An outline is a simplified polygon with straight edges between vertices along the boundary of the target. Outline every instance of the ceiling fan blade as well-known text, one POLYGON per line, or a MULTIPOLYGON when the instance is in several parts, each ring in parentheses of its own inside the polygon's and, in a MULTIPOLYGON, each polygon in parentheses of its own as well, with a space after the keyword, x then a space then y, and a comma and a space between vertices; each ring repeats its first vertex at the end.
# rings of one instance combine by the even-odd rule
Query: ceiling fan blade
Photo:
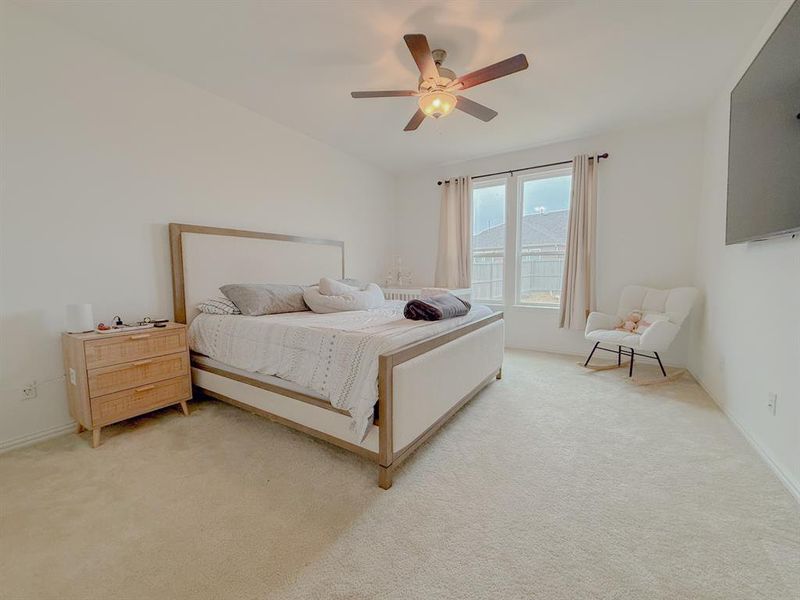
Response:
POLYGON ((423 79, 434 79, 439 77, 438 69, 432 57, 431 52, 426 36, 422 34, 406 34, 404 39, 422 75, 423 79))
POLYGON ((456 108, 487 123, 499 114, 497 112, 483 105, 473 101, 463 96, 457 96, 456 108))
POLYGON ((353 98, 366 98, 389 97, 396 97, 415 96, 418 92, 411 90, 392 90, 388 91, 355 91, 350 93, 353 98))
POLYGON ((528 63, 524 54, 520 54, 459 77, 452 87, 463 90, 476 86, 483 83, 503 77, 528 68, 528 63))
POLYGON ((426 116, 422 110, 418 109, 405 127, 403 131, 412 131, 417 129, 425 118, 426 116))

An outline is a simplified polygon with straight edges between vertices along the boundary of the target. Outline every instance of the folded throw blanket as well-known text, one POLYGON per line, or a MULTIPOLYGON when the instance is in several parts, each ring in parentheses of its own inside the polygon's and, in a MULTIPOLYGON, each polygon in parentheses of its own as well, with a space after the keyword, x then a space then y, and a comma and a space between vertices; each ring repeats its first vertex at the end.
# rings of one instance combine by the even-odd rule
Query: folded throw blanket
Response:
POLYGON ((404 309, 404 315, 407 319, 418 320, 434 321, 462 316, 466 315, 472 307, 470 303, 450 293, 446 293, 427 298, 410 300, 406 305, 404 309))

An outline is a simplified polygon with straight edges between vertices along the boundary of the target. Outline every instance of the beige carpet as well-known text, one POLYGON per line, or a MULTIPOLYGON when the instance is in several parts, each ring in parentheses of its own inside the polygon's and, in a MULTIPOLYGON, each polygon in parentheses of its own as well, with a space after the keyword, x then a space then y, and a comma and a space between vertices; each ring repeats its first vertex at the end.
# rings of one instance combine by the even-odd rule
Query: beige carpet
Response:
POLYGON ((104 445, 91 450, 86 436, 69 435, 0 456, 0 597, 4 599, 310 599, 314 598, 473 599, 485 598, 796 599, 800 596, 800 509, 753 450, 689 377, 665 386, 631 387, 622 371, 584 372, 572 358, 539 353, 508 352, 502 380, 491 384, 397 472, 394 487, 387 493, 376 487, 376 468, 357 457, 234 408, 212 401, 195 402, 189 419, 170 409, 104 431, 104 445))

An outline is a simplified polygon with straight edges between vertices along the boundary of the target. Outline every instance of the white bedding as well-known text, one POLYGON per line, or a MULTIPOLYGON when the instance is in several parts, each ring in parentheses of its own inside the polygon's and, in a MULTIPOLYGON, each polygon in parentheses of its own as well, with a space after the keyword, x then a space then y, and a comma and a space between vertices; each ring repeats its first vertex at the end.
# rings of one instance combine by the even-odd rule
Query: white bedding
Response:
POLYGON ((336 407, 347 411, 352 417, 351 429, 356 439, 362 439, 372 422, 374 407, 377 400, 378 358, 381 354, 436 335, 491 314, 491 309, 482 305, 474 305, 466 316, 434 322, 414 321, 403 318, 404 301, 389 301, 378 309, 327 314, 317 314, 310 311, 260 316, 199 314, 189 326, 189 345, 191 349, 232 367, 250 372, 276 376, 312 390, 336 407))

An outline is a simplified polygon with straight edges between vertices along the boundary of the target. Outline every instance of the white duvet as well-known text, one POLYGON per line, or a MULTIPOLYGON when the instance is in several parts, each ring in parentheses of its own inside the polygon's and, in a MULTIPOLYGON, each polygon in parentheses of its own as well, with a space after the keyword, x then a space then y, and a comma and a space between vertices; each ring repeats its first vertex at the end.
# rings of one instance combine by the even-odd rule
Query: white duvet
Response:
POLYGON ((189 326, 189 345, 192 350, 238 369, 275 376, 298 384, 329 400, 333 406, 347 411, 352 417, 351 429, 356 439, 362 439, 372 422, 374 407, 378 397, 378 358, 381 354, 436 335, 490 314, 492 310, 482 305, 474 305, 466 316, 435 322, 413 321, 403 318, 404 301, 389 301, 380 308, 364 311, 352 311, 328 314, 317 314, 310 311, 261 316, 199 314, 189 326))

